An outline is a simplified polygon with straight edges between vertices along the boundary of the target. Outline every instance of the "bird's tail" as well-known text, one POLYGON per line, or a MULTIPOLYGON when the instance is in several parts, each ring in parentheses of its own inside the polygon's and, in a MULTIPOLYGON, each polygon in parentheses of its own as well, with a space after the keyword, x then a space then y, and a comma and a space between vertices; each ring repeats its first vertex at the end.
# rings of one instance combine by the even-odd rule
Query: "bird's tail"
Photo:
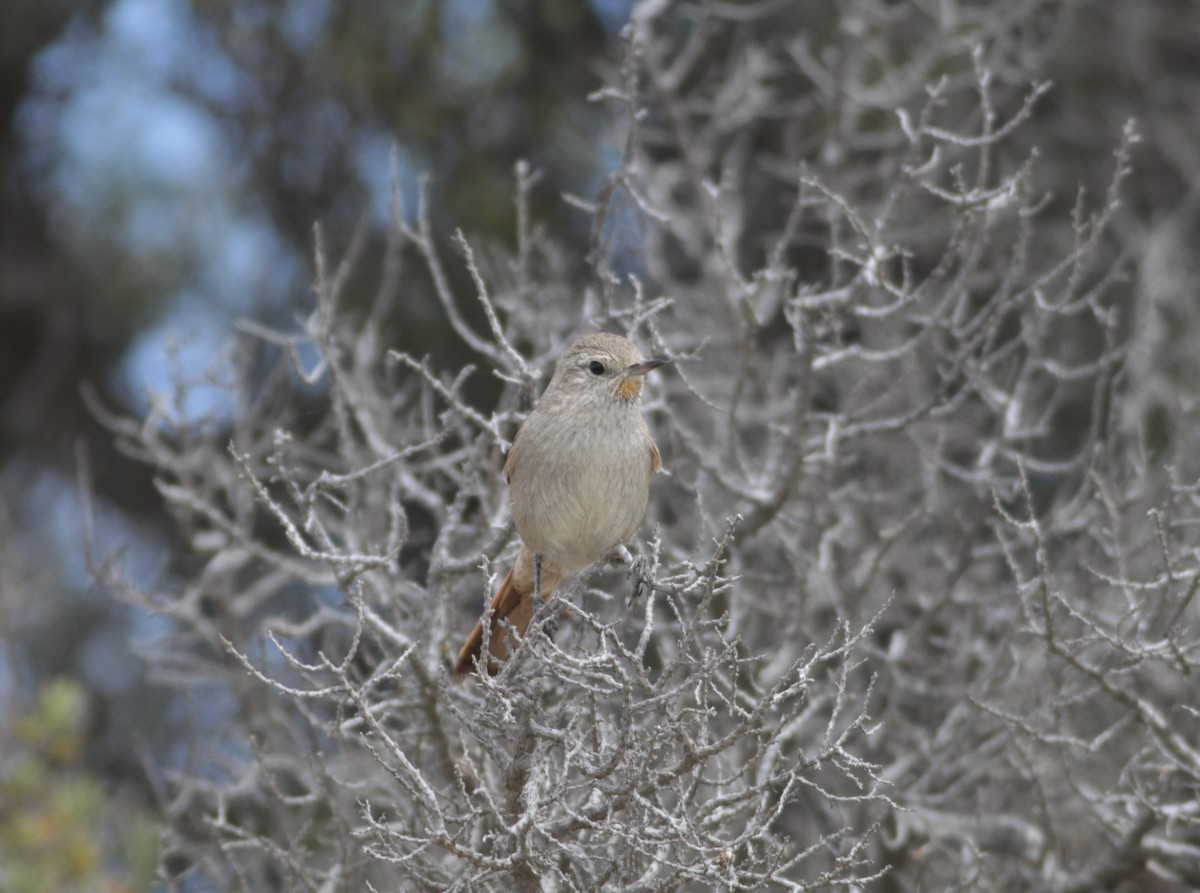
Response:
MULTIPOLYGON (((532 618, 534 607, 533 593, 534 587, 533 555, 526 549, 522 548, 514 565, 501 584, 491 602, 491 612, 487 667, 488 674, 494 675, 499 669, 499 661, 504 659, 516 645, 512 630, 524 637, 532 618), (500 620, 507 620, 508 626, 501 625, 500 620)), ((480 663, 484 634, 483 617, 476 624, 460 651, 454 672, 455 680, 461 680, 474 671, 480 663)), ((542 561, 540 577, 540 591, 544 600, 549 598, 561 579, 561 572, 542 561)))

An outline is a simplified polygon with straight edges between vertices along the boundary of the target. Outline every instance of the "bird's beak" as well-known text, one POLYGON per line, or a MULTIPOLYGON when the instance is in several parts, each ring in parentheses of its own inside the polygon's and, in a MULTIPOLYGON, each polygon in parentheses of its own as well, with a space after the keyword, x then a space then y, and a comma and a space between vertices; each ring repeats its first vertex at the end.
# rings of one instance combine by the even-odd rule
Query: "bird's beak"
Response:
POLYGON ((648 359, 632 365, 626 368, 623 373, 622 378, 640 377, 657 368, 669 362, 669 360, 663 359, 648 359))

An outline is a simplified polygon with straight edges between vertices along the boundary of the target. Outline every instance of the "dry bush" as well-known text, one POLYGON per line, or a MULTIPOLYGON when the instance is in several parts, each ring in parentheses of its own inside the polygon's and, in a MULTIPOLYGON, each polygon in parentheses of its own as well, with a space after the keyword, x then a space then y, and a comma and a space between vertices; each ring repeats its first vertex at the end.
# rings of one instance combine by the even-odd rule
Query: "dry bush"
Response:
POLYGON ((1200 884, 1199 723, 1196 709, 1198 493, 1194 458, 1149 452, 1122 402, 1129 391, 1121 245, 1110 231, 1137 132, 1114 133, 1107 193, 1075 196, 1072 182, 1049 194, 1037 178, 1038 48, 1055 27, 1054 4, 888 4, 845 2, 835 18, 777 3, 641 3, 628 30, 624 61, 595 99, 608 103, 626 154, 594 203, 570 199, 594 216, 590 282, 568 286, 564 247, 529 218, 534 174, 518 169, 516 252, 435 238, 426 208, 398 208, 376 302, 364 318, 341 306, 356 247, 334 265, 316 239, 316 303, 294 333, 247 328, 228 358, 238 402, 231 429, 108 418, 123 447, 152 464, 191 548, 156 592, 137 591, 111 562, 96 566, 105 582, 174 619, 176 637, 149 658, 162 677, 226 699, 222 728, 198 730, 188 766, 162 785, 169 822, 164 870, 180 890, 201 876, 222 890, 420 890, 1183 889, 1200 884), (654 481, 647 519, 633 545, 564 586, 497 677, 451 685, 449 660, 516 550, 500 467, 515 430, 567 342, 588 329, 619 330, 675 363, 652 384, 646 409, 668 472, 654 481), (478 369, 390 351, 380 323, 416 280, 429 282, 478 369), (463 397, 469 376, 499 376, 499 403, 484 408, 463 397), (475 293, 456 293, 447 265, 469 269, 475 293))

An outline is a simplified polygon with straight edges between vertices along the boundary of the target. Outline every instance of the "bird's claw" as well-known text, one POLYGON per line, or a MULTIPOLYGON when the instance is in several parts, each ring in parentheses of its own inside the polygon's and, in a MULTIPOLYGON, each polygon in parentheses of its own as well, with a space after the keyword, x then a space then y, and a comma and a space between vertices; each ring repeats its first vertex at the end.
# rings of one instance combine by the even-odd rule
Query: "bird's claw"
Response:
POLYGON ((643 593, 651 588, 653 563, 649 557, 639 556, 630 556, 627 578, 632 580, 634 584, 627 606, 631 606, 640 598, 643 593))
POLYGON ((549 639, 553 639, 557 631, 559 623, 559 615, 557 610, 551 606, 554 599, 544 600, 539 600, 535 603, 532 621, 542 629, 549 639))

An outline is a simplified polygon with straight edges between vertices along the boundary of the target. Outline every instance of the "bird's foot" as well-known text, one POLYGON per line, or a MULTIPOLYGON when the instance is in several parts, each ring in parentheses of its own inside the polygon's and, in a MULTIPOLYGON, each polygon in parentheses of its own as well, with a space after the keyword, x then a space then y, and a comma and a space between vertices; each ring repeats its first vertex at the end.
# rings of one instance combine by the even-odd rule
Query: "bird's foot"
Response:
POLYGON ((558 599, 552 598, 545 600, 540 599, 535 602, 532 622, 542 630, 552 641, 557 631, 559 622, 558 606, 552 604, 558 599))
POLYGON ((633 581, 633 588, 628 603, 629 607, 646 592, 652 588, 655 562, 652 557, 640 555, 630 559, 627 578, 633 581))

